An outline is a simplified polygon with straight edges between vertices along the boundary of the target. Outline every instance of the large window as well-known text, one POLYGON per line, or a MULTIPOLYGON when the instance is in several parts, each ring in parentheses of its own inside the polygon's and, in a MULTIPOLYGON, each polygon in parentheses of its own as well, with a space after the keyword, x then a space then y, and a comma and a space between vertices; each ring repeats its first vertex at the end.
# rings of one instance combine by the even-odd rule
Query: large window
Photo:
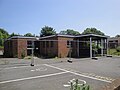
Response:
POLYGON ((27 41, 27 54, 29 57, 32 53, 33 46, 34 44, 33 43, 35 42, 31 41, 27 41))
POLYGON ((27 41, 27 48, 32 48, 32 41, 27 41))
POLYGON ((27 50, 27 55, 30 56, 32 54, 32 50, 30 49, 27 50))
POLYGON ((67 46, 68 48, 73 47, 73 42, 71 40, 67 40, 67 46))

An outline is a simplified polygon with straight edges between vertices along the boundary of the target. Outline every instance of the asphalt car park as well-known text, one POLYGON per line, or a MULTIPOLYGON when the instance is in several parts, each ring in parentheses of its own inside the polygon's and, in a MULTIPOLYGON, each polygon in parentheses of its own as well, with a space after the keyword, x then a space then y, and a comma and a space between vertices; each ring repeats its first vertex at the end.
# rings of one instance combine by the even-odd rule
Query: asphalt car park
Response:
MULTIPOLYGON (((91 89, 94 90, 98 90, 104 86, 110 83, 116 79, 120 77, 120 58, 109 58, 103 57, 105 58, 99 58, 98 60, 94 60, 89 58, 85 59, 72 59, 73 61, 72 63, 68 63, 67 60, 69 58, 63 59, 57 59, 59 60, 49 59, 44 60, 42 59, 35 59, 35 66, 30 66, 30 61, 22 60, 21 61, 17 60, 14 59, 14 60, 9 61, 9 64, 1 64, 0 67, 0 90, 70 90, 70 80, 77 79, 79 79, 79 83, 81 84, 85 83, 89 85, 90 85, 91 89)), ((8 60, 10 59, 5 59, 8 60)))

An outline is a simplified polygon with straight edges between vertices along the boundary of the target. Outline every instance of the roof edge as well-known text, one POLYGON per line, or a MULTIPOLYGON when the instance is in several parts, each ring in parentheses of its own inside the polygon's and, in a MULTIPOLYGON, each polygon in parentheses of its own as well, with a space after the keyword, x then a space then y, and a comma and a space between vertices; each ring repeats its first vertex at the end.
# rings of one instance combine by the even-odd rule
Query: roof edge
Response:
POLYGON ((77 37, 81 37, 92 36, 105 38, 108 38, 109 36, 104 35, 106 36, 94 34, 82 34, 84 35, 75 36, 77 37))
POLYGON ((76 36, 70 35, 61 35, 57 34, 59 35, 53 35, 42 37, 40 37, 40 39, 44 39, 54 37, 65 37, 74 38, 76 36))

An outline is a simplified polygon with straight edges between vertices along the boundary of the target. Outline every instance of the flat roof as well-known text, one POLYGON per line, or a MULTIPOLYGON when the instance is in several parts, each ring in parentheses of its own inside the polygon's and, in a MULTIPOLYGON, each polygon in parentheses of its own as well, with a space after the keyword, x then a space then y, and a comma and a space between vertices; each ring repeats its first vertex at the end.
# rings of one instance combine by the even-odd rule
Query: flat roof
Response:
POLYGON ((23 39, 36 39, 38 37, 33 37, 21 36, 14 36, 9 38, 8 39, 8 40, 13 39, 20 39, 18 38, 23 39))
POLYGON ((87 37, 97 37, 104 38, 108 38, 108 36, 105 36, 93 34, 88 34, 75 36, 71 35, 64 35, 56 34, 58 35, 53 35, 42 37, 33 37, 19 36, 15 36, 8 38, 8 40, 13 39, 18 39, 16 38, 20 39, 18 38, 23 39, 35 39, 39 40, 40 39, 44 39, 54 37, 63 37, 74 38, 87 37))
POLYGON ((40 39, 44 39, 54 37, 65 37, 74 38, 76 36, 70 35, 61 35, 57 34, 59 35, 54 35, 42 37, 40 37, 40 39))

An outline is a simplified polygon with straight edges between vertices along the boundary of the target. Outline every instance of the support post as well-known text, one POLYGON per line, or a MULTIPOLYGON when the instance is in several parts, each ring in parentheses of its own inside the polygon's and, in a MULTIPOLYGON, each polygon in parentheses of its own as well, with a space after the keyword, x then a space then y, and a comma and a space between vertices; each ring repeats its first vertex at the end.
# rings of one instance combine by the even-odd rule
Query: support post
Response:
POLYGON ((79 56, 79 40, 77 40, 77 48, 78 46, 77 50, 78 58, 79 56))
POLYGON ((92 37, 90 37, 90 58, 92 58, 92 37))
POLYGON ((47 54, 46 45, 47 41, 43 41, 45 42, 45 57, 47 54))
POLYGON ((108 41, 106 38, 107 46, 107 55, 109 55, 110 54, 109 50, 109 46, 108 41))
POLYGON ((101 39, 101 56, 103 56, 103 39, 101 39))

